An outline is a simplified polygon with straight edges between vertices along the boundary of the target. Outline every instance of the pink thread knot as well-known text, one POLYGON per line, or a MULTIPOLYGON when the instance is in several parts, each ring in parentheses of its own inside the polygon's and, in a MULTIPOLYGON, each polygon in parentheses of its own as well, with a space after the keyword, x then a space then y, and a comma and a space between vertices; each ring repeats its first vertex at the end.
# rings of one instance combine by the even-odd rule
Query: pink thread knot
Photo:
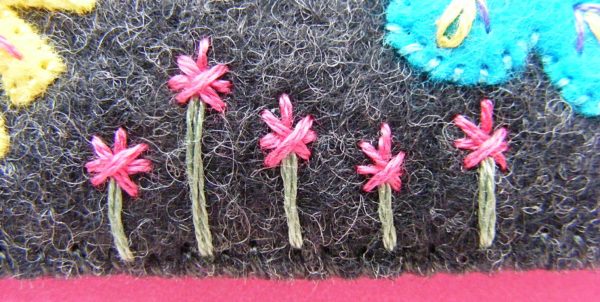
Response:
POLYGON ((482 161, 488 157, 492 157, 502 170, 506 170, 507 166, 506 159, 503 153, 508 150, 508 144, 505 140, 507 136, 507 129, 501 128, 492 133, 493 129, 493 102, 485 98, 481 103, 480 127, 478 127, 472 122, 461 115, 454 117, 454 122, 468 137, 455 140, 455 147, 462 149, 474 151, 464 158, 464 165, 467 169, 475 167, 482 161))
POLYGON ((370 192, 375 188, 384 184, 389 184, 392 189, 400 192, 402 183, 400 178, 402 175, 402 167, 405 156, 405 152, 399 152, 396 156, 392 157, 391 146, 392 142, 391 135, 391 129, 387 123, 383 123, 381 127, 381 136, 378 143, 378 149, 366 142, 360 142, 359 146, 364 153, 373 161, 374 165, 361 165, 356 167, 357 173, 363 175, 373 175, 369 181, 363 187, 363 191, 370 192))
POLYGON ((89 174, 95 174, 91 179, 93 186, 99 186, 105 182, 108 178, 113 178, 121 188, 131 196, 135 198, 138 194, 138 186, 130 179, 129 175, 145 172, 150 172, 152 167, 151 162, 146 159, 137 159, 141 153, 148 149, 147 144, 138 144, 131 148, 127 148, 127 134, 123 128, 119 128, 115 133, 113 151, 106 145, 101 138, 94 136, 92 140, 92 145, 97 158, 87 163, 85 166, 89 174))
POLYGON ((275 167, 287 156, 292 153, 296 154, 304 160, 309 160, 311 153, 306 144, 310 143, 316 140, 317 136, 315 132, 311 130, 313 119, 311 116, 305 116, 293 129, 293 108, 290 100, 288 94, 282 94, 279 99, 279 103, 281 119, 276 118, 273 113, 268 110, 264 110, 261 114, 262 120, 271 128, 272 132, 261 138, 259 143, 262 148, 268 150, 273 149, 265 159, 265 166, 270 167, 275 167))
POLYGON ((225 80, 219 80, 219 78, 226 74, 229 70, 227 66, 223 64, 218 64, 209 68, 208 63, 207 53, 210 46, 210 41, 207 37, 200 41, 197 61, 195 61, 189 56, 182 56, 178 57, 177 62, 179 69, 184 73, 171 77, 167 84, 172 91, 180 92, 176 95, 176 99, 179 104, 186 104, 193 97, 199 97, 205 103, 209 105, 218 112, 224 112, 226 105, 217 93, 227 94, 231 93, 232 82, 225 80))
POLYGON ((21 54, 12 43, 10 43, 7 39, 0 35, 0 49, 4 50, 5 51, 9 54, 16 59, 20 60, 22 59, 22 55, 21 54))

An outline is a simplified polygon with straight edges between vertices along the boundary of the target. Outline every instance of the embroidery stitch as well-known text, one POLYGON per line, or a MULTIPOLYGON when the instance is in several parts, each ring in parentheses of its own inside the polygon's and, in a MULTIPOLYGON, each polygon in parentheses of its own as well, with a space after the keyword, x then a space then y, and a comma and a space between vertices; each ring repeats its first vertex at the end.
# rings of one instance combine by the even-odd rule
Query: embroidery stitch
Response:
POLYGON ((490 32, 490 25, 488 9, 485 0, 453 0, 448 6, 440 18, 436 22, 437 27, 436 38, 438 45, 445 48, 454 48, 460 46, 471 30, 476 14, 477 7, 479 7, 485 26, 487 32, 490 32), (458 23, 455 32, 449 37, 445 34, 454 22, 458 23))
POLYGON ((478 195, 479 213, 480 243, 480 248, 487 248, 491 246, 495 236, 496 208, 495 185, 495 164, 498 164, 502 170, 506 170, 507 166, 506 159, 503 153, 508 150, 508 144, 505 140, 507 135, 507 130, 503 128, 498 129, 492 133, 493 129, 493 104, 490 100, 484 99, 481 103, 480 127, 478 127, 472 122, 461 115, 455 116, 454 121, 455 125, 461 129, 467 136, 466 138, 457 139, 454 144, 456 148, 473 151, 464 159, 464 165, 468 170, 480 164, 479 173, 479 191, 478 195))
POLYGON ((128 240, 124 232, 121 216, 122 206, 122 196, 121 189, 134 198, 138 196, 139 191, 137 185, 130 179, 130 175, 146 172, 150 172, 152 168, 151 162, 146 159, 138 159, 139 156, 149 148, 146 144, 139 144, 127 149, 127 134, 123 128, 119 128, 115 133, 114 141, 114 145, 112 150, 105 144, 101 138, 94 136, 91 143, 97 158, 87 163, 85 166, 87 170, 92 175, 91 182, 96 188, 109 180, 108 207, 108 214, 111 230, 117 250, 121 259, 128 262, 133 261, 134 257, 129 248, 128 240))
POLYGON ((284 207, 287 219, 289 240, 291 247, 299 249, 302 247, 302 237, 296 202, 297 190, 297 175, 298 163, 297 156, 305 160, 309 160, 311 152, 306 145, 317 140, 317 134, 311 129, 313 121, 311 116, 305 117, 293 127, 293 108, 290 100, 288 94, 282 94, 279 99, 280 114, 282 118, 275 117, 273 113, 268 110, 264 110, 261 114, 262 119, 272 131, 260 139, 259 144, 262 149, 268 150, 272 150, 266 157, 264 163, 266 167, 271 168, 281 164, 281 174, 283 179, 284 189, 284 207))
POLYGON ((392 157, 391 146, 392 142, 391 135, 391 129, 387 123, 383 123, 381 127, 381 136, 380 136, 377 149, 367 142, 359 142, 360 149, 373 161, 374 165, 361 165, 356 167, 357 173, 363 175, 373 175, 363 187, 364 192, 370 192, 376 187, 378 188, 379 198, 379 214, 382 225, 383 240, 385 248, 390 252, 396 247, 396 233, 393 221, 393 211, 391 206, 392 196, 392 190, 400 192, 402 183, 400 178, 402 175, 402 167, 405 156, 405 152, 399 152, 396 156, 392 157))
POLYGON ((14 58, 20 60, 22 60, 22 56, 20 52, 17 50, 15 46, 11 44, 7 39, 2 36, 0 36, 0 49, 2 49, 12 56, 14 58))
POLYGON ((231 93, 232 82, 218 79, 228 72, 228 67, 222 63, 209 68, 207 55, 210 45, 210 41, 207 37, 199 43, 198 57, 195 62, 190 56, 180 56, 177 60, 178 67, 184 73, 173 77, 167 82, 170 89, 177 92, 176 99, 179 104, 188 106, 186 118, 187 129, 186 136, 186 167, 192 203, 192 217, 195 235, 198 245, 199 253, 204 257, 213 257, 213 250, 212 237, 210 229, 206 207, 206 199, 204 189, 204 175, 202 159, 202 136, 205 107, 204 102, 218 112, 224 112, 226 105, 217 93, 227 94, 231 93))

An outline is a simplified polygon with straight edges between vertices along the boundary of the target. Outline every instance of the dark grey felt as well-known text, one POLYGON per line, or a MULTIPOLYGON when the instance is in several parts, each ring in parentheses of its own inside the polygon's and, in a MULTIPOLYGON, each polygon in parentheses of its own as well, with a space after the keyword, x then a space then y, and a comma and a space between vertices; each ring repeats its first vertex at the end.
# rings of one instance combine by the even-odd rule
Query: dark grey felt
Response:
POLYGON ((385 1, 308 0, 304 1, 121 1, 103 0, 94 13, 81 17, 63 13, 20 12, 50 37, 68 64, 68 72, 51 87, 46 95, 28 109, 16 110, 1 102, 13 140, 12 152, 0 164, 0 275, 31 276, 128 273, 172 275, 177 274, 281 277, 386 276, 407 272, 427 272, 514 269, 562 269, 595 267, 600 260, 599 176, 600 120, 574 116, 543 74, 538 58, 532 58, 526 74, 501 87, 471 89, 433 83, 409 68, 405 61, 382 43, 385 1), (195 53, 195 42, 208 34, 214 39, 209 61, 229 64, 235 93, 225 98, 230 107, 224 116, 209 111, 205 125, 204 157, 210 218, 216 252, 213 263, 199 258, 195 245, 184 168, 185 108, 174 105, 165 83, 170 75, 176 74, 175 55, 195 53), (476 197, 477 171, 464 171, 460 164, 466 153, 455 149, 451 142, 463 134, 450 123, 456 113, 478 119, 479 101, 485 95, 496 102, 495 123, 510 130, 509 173, 499 174, 497 239, 490 250, 478 250, 476 197), (113 247, 106 214, 106 188, 94 189, 82 165, 93 157, 88 140, 96 133, 112 144, 113 131, 120 126, 127 127, 132 143, 147 142, 152 150, 145 156, 154 162, 154 172, 135 178, 142 188, 139 200, 125 199, 123 220, 137 258, 133 265, 121 264, 113 247), (258 138, 269 130, 259 119, 260 110, 277 107, 276 97, 284 91, 292 96, 297 115, 313 114, 319 139, 311 145, 314 157, 300 165, 298 201, 305 245, 302 251, 289 249, 279 169, 263 169, 264 153, 258 148, 258 138), (394 195, 393 206, 399 246, 395 252, 386 252, 380 239, 376 192, 367 194, 359 189, 365 179, 355 173, 354 166, 369 162, 356 146, 360 139, 376 142, 379 126, 384 120, 392 126, 395 152, 402 150, 408 153, 403 191, 394 195))

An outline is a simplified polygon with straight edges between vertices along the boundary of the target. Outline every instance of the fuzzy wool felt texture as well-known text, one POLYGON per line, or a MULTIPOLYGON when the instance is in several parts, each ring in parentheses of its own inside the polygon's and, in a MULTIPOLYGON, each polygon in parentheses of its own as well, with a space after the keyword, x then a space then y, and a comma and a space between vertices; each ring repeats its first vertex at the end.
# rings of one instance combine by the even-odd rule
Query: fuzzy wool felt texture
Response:
MULTIPOLYGON (((18 110, 0 101, 14 145, 0 165, 0 275, 28 277, 43 275, 77 276, 128 273, 137 275, 256 276, 271 278, 344 276, 392 276, 407 272, 426 274, 445 271, 492 271, 502 269, 567 269, 595 267, 600 263, 600 231, 598 200, 600 193, 600 120, 575 115, 546 76, 539 56, 528 58, 523 75, 501 86, 463 87, 432 81, 416 72, 392 47, 384 45, 386 1, 342 1, 338 0, 280 1, 120 1, 104 0, 87 16, 28 10, 18 13, 46 34, 66 63, 67 70, 30 108, 18 110), (177 73, 176 56, 195 52, 201 37, 212 37, 208 64, 226 63, 231 71, 222 79, 233 81, 233 93, 222 98, 229 106, 223 115, 207 109, 202 145, 206 187, 207 207, 215 252, 212 260, 199 257, 194 237, 185 165, 185 108, 174 105, 174 95, 167 87, 168 78, 177 73), (259 139, 270 131, 259 117, 283 92, 293 96, 296 116, 312 115, 318 139, 310 145, 312 157, 299 163, 297 204, 304 243, 302 249, 290 249, 283 203, 283 183, 278 169, 265 169, 259 139), (483 97, 494 100, 494 125, 509 130, 508 172, 496 174, 497 213, 496 238, 490 249, 478 249, 477 170, 463 170, 462 161, 467 152, 455 149, 452 141, 465 136, 451 121, 459 113, 476 120, 483 97), (150 147, 143 157, 152 161, 153 172, 131 177, 141 188, 137 200, 124 195, 122 215, 124 230, 135 258, 131 264, 121 262, 114 247, 107 216, 107 187, 93 188, 83 165, 94 157, 89 141, 94 134, 108 139, 119 125, 128 130, 130 146, 145 142, 150 147), (405 152, 402 194, 393 194, 392 209, 398 244, 393 252, 387 252, 381 239, 377 192, 366 193, 360 190, 366 179, 356 173, 355 166, 370 164, 357 145, 363 139, 375 144, 382 121, 394 129, 392 153, 405 152)), ((586 43, 585 52, 595 45, 586 43)))
POLYGON ((520 76, 528 63, 528 54, 533 51, 542 58, 544 69, 553 84, 561 91, 564 98, 577 112, 587 116, 600 116, 600 74, 595 66, 600 66, 600 42, 593 32, 593 27, 585 26, 584 41, 585 48, 579 53, 576 47, 577 33, 575 29, 576 21, 574 7, 581 3, 600 4, 598 1, 567 0, 525 1, 487 0, 491 31, 487 31, 481 13, 476 17, 470 32, 462 44, 455 48, 441 48, 436 42, 436 21, 453 1, 427 0, 422 1, 404 0, 392 0, 386 11, 387 29, 386 43, 394 47, 418 70, 427 72, 433 80, 454 82, 462 85, 501 84, 516 76, 520 76))

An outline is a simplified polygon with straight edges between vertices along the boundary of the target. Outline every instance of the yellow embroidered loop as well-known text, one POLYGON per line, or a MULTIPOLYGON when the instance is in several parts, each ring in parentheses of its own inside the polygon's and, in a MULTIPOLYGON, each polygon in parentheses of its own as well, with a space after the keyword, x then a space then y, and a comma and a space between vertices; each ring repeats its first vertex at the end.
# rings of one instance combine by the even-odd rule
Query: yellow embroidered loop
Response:
POLYGON ((585 24, 587 23, 590 30, 598 42, 600 42, 600 4, 584 3, 574 6, 575 22, 576 31, 577 33, 576 48, 579 54, 583 52, 585 40, 585 24))
MULTIPOLYGON (((6 51, 0 51, 0 74, 2 78, 2 88, 12 104, 18 106, 27 106, 37 97, 43 94, 61 73, 65 71, 66 67, 53 47, 48 43, 47 39, 39 35, 35 29, 17 15, 11 7, 26 8, 38 8, 50 10, 65 10, 77 13, 85 13, 94 8, 96 0, 0 0, 0 35, 19 52, 20 58, 15 58, 14 54, 6 51)), ((4 120, 0 124, 0 158, 4 157, 9 150, 10 139, 4 126, 4 120)))
POLYGON ((440 18, 436 22, 437 27, 436 38, 438 46, 444 48, 455 48, 462 44, 462 43, 469 33, 475 20, 477 13, 478 4, 482 11, 482 16, 488 32, 489 30, 489 18, 486 5, 485 0, 452 0, 440 18), (453 32, 448 34, 447 33, 449 29, 453 24, 457 24, 453 32))
POLYGON ((592 12, 587 12, 584 16, 584 18, 588 25, 591 31, 599 42, 600 42, 600 15, 592 12))

